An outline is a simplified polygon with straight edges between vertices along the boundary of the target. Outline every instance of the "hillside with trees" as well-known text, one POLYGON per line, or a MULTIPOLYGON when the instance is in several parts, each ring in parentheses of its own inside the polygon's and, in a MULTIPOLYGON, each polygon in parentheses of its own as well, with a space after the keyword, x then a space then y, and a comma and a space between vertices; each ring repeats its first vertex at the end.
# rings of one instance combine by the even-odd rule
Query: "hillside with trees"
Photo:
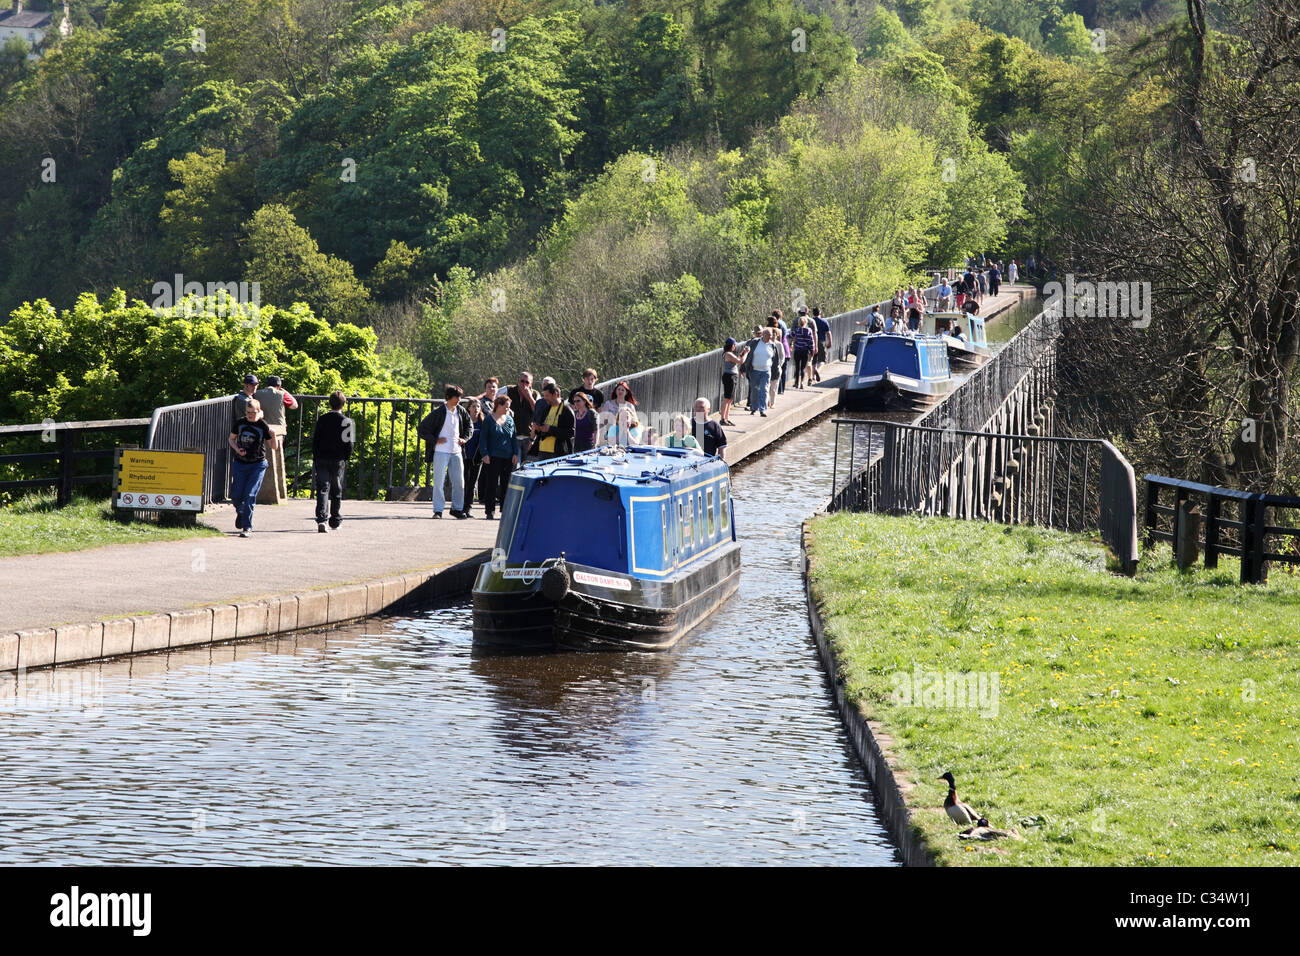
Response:
MULTIPOLYGON (((1300 469, 1291 448, 1296 336, 1287 226, 1294 165, 1283 130, 1295 97, 1295 0, 1225 5, 1193 0, 728 0, 595 3, 590 0, 287 0, 120 0, 72 5, 73 34, 48 45, 39 61, 0 62, 0 166, 9 187, 0 198, 0 322, 0 376, 25 396, 34 318, 75 316, 90 296, 111 314, 154 306, 157 283, 257 283, 262 305, 373 335, 375 372, 410 389, 527 367, 565 376, 588 364, 627 372, 711 348, 798 293, 832 311, 879 298, 923 272, 985 251, 1037 261, 1036 277, 1122 275, 1157 287, 1155 333, 1110 327, 1077 333, 1076 422, 1118 441, 1141 469, 1295 490, 1300 469), (1252 183, 1229 173, 1247 159, 1256 165, 1252 183), (1261 428, 1261 445, 1241 438, 1246 420, 1261 428), (1113 389, 1091 388, 1103 366, 1113 389)), ((143 414, 158 397, 132 388, 103 391, 101 414, 143 414)), ((167 395, 224 387, 199 374, 167 395)), ((91 386, 68 368, 69 395, 91 386)))

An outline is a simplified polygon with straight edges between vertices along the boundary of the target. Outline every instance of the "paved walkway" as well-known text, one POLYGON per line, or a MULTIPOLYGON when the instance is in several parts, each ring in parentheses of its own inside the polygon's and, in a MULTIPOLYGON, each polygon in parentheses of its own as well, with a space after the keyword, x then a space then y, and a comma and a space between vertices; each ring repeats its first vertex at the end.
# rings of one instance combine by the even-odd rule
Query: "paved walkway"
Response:
POLYGON ((314 520, 314 501, 293 500, 279 506, 256 506, 254 535, 244 540, 233 531, 234 509, 226 504, 211 505, 201 520, 225 534, 170 541, 114 545, 81 551, 0 558, 0 593, 13 597, 0 608, 0 632, 256 600, 275 595, 330 587, 456 564, 492 547, 498 523, 483 520, 481 510, 470 520, 433 519, 430 503, 344 501, 345 521, 338 531, 319 535, 314 520))
MULTIPOLYGON (((484 520, 480 508, 470 520, 432 519, 430 503, 344 501, 345 521, 340 531, 320 535, 315 528, 312 501, 296 500, 277 506, 257 506, 255 535, 243 540, 233 532, 233 508, 214 504, 201 520, 225 534, 172 541, 118 545, 74 552, 0 558, 0 591, 7 599, 0 608, 0 637, 11 632, 268 600, 280 595, 315 591, 451 567, 491 550, 498 524, 484 520)), ((798 391, 788 388, 765 419, 740 408, 732 410, 727 459, 735 464, 836 405, 841 378, 852 370, 849 362, 827 364, 821 385, 798 391)), ((985 303, 984 313, 989 316, 1019 303, 1020 295, 1013 290, 985 303)))

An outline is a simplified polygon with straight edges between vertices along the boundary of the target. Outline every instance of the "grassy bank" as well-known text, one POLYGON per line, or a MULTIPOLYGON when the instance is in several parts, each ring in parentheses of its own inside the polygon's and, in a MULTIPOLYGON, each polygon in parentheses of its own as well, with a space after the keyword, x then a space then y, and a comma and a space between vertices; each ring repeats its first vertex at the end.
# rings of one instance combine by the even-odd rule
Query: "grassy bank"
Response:
POLYGON ((1297 749, 1300 738, 1300 580, 1275 570, 1267 587, 1240 587, 1234 560, 1214 572, 1179 573, 1169 566, 1167 548, 1145 556, 1135 580, 1108 574, 1103 547, 1088 540, 1047 530, 952 521, 841 514, 816 519, 810 539, 813 590, 852 700, 894 737, 899 768, 917 785, 907 799, 928 843, 944 864, 1293 865, 1300 862, 1300 790, 1297 749), (947 786, 935 778, 953 770, 960 796, 1000 827, 1016 827, 1024 838, 971 846, 941 808, 947 786), (967 675, 952 695, 936 694, 935 673, 967 675))
POLYGON ((171 540, 220 533, 204 526, 188 527, 140 521, 126 523, 115 520, 107 503, 102 499, 76 498, 63 509, 55 508, 53 494, 28 496, 0 509, 0 556, 82 550, 104 545, 143 541, 171 540))

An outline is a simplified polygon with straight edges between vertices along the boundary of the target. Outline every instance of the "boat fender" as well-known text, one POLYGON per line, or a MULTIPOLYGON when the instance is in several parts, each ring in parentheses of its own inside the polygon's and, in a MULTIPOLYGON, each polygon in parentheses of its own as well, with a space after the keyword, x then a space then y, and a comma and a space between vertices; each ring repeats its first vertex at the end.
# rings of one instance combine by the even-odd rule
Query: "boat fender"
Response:
POLYGON ((544 572, 541 579, 541 592, 547 599, 557 603, 565 597, 570 587, 570 577, 565 564, 561 561, 553 565, 544 572))

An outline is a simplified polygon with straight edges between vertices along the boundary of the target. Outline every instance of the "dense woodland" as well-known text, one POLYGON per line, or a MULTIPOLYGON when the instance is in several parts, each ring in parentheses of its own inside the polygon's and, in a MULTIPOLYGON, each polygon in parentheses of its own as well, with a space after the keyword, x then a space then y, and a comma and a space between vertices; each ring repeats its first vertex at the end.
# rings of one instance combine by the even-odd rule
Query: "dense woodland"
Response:
POLYGON ((1294 275, 1279 265, 1268 289, 1228 294, 1215 286, 1268 259, 1287 189, 1244 203, 1238 216, 1256 257, 1218 255, 1231 231, 1215 213, 1244 183, 1215 195, 1215 168, 1254 155, 1265 183, 1295 175, 1295 165, 1265 124, 1296 97, 1294 0, 1207 5, 1201 0, 643 0, 621 3, 454 0, 124 0, 73 4, 71 37, 47 43, 38 62, 7 47, 0 55, 0 322, 0 421, 144 414, 155 405, 230 390, 251 361, 307 392, 333 386, 422 394, 434 383, 529 370, 569 378, 588 363, 614 375, 712 348, 797 293, 831 311, 877 299, 925 270, 983 252, 1049 262, 1058 270, 1153 281, 1165 299, 1149 340, 1168 343, 1172 320, 1202 326, 1188 309, 1198 302, 1231 331, 1236 308, 1277 313, 1235 340, 1177 332, 1177 346, 1128 362, 1123 350, 1148 346, 1107 333, 1107 350, 1077 344, 1081 422, 1120 441, 1140 468, 1295 488, 1297 468, 1282 426, 1293 412, 1294 275), (155 283, 259 283, 263 316, 158 314, 155 283), (1248 412, 1271 422, 1269 460, 1244 469, 1233 439, 1248 412), (1169 237, 1158 269, 1136 255, 1155 234, 1169 237), (1126 203, 1142 183, 1183 199, 1126 203), (1196 376, 1175 374, 1198 349, 1216 357, 1196 376), (1115 396, 1097 395, 1095 363, 1103 354, 1115 396), (1231 125, 1246 88, 1260 112, 1231 125), (1151 408, 1178 408, 1153 432, 1151 408), (1269 46, 1287 53, 1267 69, 1259 58, 1269 46), (1227 259, 1228 277, 1194 265, 1227 259), (1180 287, 1170 276, 1190 266, 1195 280, 1180 287), (1200 129, 1202 163, 1186 147, 1200 129), (1249 377, 1272 376, 1267 393, 1249 377))

